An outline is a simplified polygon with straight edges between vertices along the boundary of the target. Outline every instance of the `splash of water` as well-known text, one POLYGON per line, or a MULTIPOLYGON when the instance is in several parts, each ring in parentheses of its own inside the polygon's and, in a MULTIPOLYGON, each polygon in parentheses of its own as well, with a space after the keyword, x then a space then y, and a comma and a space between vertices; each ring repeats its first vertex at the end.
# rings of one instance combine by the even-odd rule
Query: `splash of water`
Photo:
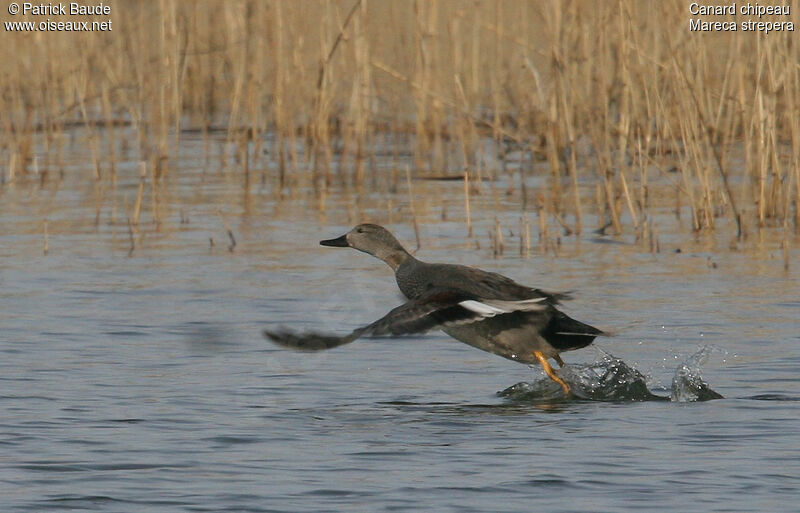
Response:
POLYGON ((706 345, 688 358, 676 369, 672 382, 672 389, 670 399, 677 402, 689 402, 704 401, 723 398, 723 396, 710 388, 708 384, 703 380, 700 371, 703 364, 707 362, 709 357, 713 350, 713 346, 706 345))
MULTIPOLYGON (((666 401, 687 402, 702 401, 723 398, 703 381, 700 372, 701 365, 706 362, 712 350, 709 346, 705 346, 679 366, 673 377, 671 396, 656 395, 648 388, 646 376, 620 359, 604 352, 602 359, 589 364, 576 364, 568 365, 559 370, 560 375, 571 387, 571 396, 581 399, 599 401, 666 401)), ((564 394, 560 386, 549 379, 545 377, 533 382, 524 382, 518 383, 498 393, 500 396, 516 401, 562 401, 571 398, 564 394)))

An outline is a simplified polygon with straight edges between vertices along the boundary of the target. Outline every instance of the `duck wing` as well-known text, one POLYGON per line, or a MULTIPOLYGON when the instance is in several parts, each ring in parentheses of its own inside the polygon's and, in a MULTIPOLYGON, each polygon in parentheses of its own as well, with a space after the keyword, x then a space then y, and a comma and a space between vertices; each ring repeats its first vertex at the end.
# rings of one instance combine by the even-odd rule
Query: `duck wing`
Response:
POLYGON ((422 333, 451 326, 470 323, 497 316, 518 312, 542 312, 549 309, 547 297, 537 297, 519 300, 487 299, 474 296, 459 290, 445 289, 431 289, 425 293, 395 308, 381 318, 370 324, 353 330, 350 334, 342 336, 323 334, 315 332, 298 333, 284 329, 275 331, 265 330, 264 335, 279 345, 299 350, 314 351, 328 349, 349 343, 363 336, 405 335, 422 333))
POLYGON ((486 299, 495 299, 511 301, 528 300, 541 300, 548 304, 555 306, 561 301, 571 299, 571 294, 549 292, 538 288, 525 286, 503 275, 468 266, 449 264, 425 264, 425 268, 420 271, 426 275, 425 279, 435 287, 443 287, 461 291, 466 294, 486 299))

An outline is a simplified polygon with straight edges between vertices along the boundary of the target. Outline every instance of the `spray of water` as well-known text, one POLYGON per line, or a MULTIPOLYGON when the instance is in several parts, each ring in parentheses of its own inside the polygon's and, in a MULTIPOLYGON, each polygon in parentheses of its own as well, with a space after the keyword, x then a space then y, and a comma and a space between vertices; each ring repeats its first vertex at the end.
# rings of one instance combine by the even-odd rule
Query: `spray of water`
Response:
POLYGON ((689 402, 704 401, 723 398, 723 396, 710 388, 708 384, 702 379, 701 372, 701 366, 707 362, 714 348, 713 346, 706 345, 688 358, 677 368, 673 377, 671 394, 670 399, 677 402, 689 402))
POLYGON ((673 377, 671 394, 667 396, 658 395, 651 392, 647 385, 647 376, 613 355, 606 353, 599 360, 589 364, 577 364, 567 365, 559 371, 561 376, 571 386, 571 397, 566 396, 559 385, 545 377, 532 382, 524 382, 516 384, 498 393, 501 396, 513 401, 562 401, 576 398, 585 400, 604 401, 664 401, 687 402, 703 401, 722 398, 722 395, 711 389, 701 376, 701 366, 707 361, 713 347, 705 346, 684 361, 676 370, 673 377))

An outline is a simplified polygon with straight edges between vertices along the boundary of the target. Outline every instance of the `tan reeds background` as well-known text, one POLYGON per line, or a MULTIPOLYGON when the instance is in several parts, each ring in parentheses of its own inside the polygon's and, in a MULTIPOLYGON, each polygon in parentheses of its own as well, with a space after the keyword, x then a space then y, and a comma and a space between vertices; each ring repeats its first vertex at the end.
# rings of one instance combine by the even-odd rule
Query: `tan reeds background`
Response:
MULTIPOLYGON (((453 0, 381 1, 200 1, 114 1, 111 32, 2 32, 0 47, 0 166, 3 184, 62 169, 64 134, 78 126, 86 131, 93 172, 86 180, 115 179, 120 138, 144 164, 140 180, 158 182, 180 168, 176 153, 181 136, 188 131, 223 134, 242 169, 268 168, 277 190, 312 185, 323 209, 330 185, 368 187, 377 180, 376 153, 394 153, 401 184, 409 163, 412 176, 458 176, 468 185, 504 173, 503 161, 487 154, 520 151, 530 159, 515 172, 527 176, 547 168, 549 189, 519 195, 524 209, 548 212, 567 233, 582 233, 585 208, 598 209, 611 231, 634 230, 643 240, 652 237, 648 210, 654 202, 691 206, 691 227, 699 233, 717 228, 721 220, 735 239, 767 226, 783 227, 787 234, 800 228, 800 49, 794 32, 689 32, 689 2, 453 0), (648 186, 653 180, 668 181, 675 193, 657 198, 648 186), (587 208, 578 184, 596 186, 596 204, 587 208), (265 145, 275 166, 263 164, 265 145), (410 144, 413 154, 405 160, 402 152, 410 144)), ((4 11, 2 21, 41 21, 41 17, 10 16, 4 11)), ((795 8, 789 17, 765 17, 761 20, 800 22, 795 8)), ((137 225, 143 192, 140 188, 131 225, 137 225)), ((523 175, 511 179, 514 188, 524 188, 523 175)))

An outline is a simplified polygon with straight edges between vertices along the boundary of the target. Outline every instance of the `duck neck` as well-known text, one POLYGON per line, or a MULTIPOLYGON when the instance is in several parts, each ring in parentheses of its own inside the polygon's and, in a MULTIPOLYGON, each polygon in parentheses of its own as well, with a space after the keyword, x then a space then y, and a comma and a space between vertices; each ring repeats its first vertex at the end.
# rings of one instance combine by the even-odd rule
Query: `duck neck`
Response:
POLYGON ((380 255, 375 255, 380 258, 395 271, 403 264, 408 261, 414 260, 414 257, 407 252, 404 248, 400 248, 392 250, 380 255))

